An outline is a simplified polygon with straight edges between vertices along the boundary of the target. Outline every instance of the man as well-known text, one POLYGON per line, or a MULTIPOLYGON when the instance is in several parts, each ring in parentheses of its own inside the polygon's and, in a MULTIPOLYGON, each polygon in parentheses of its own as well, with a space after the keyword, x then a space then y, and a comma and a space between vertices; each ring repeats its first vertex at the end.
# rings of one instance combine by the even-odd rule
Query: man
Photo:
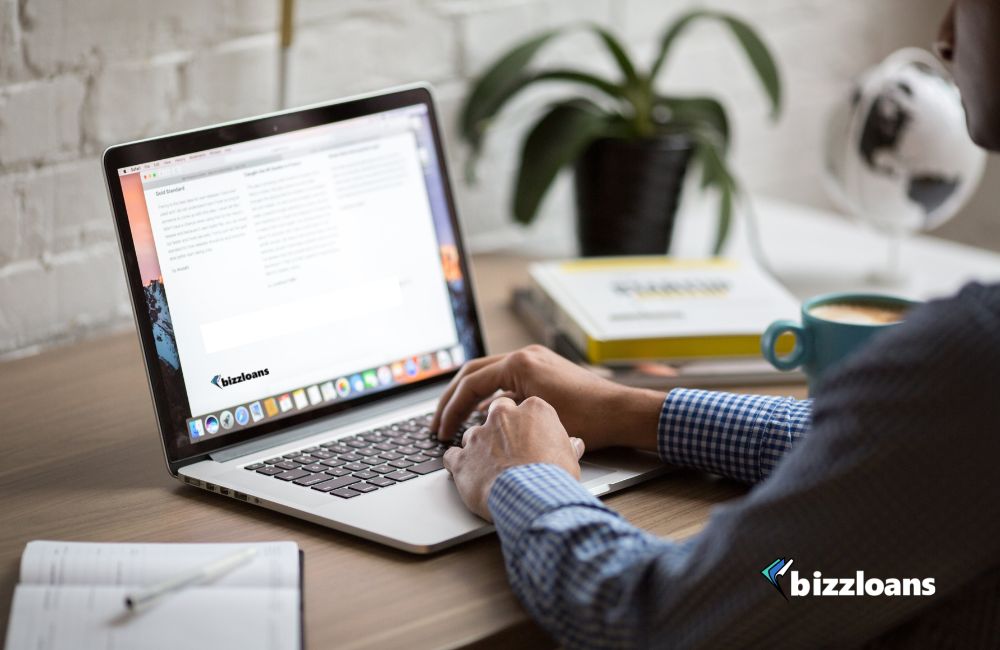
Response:
MULTIPOLYGON (((1000 386, 1000 286, 970 285, 952 299, 928 303, 845 363, 825 381, 814 402, 679 389, 665 394, 621 387, 599 379, 540 347, 468 362, 443 397, 433 426, 447 439, 470 411, 499 391, 484 425, 469 430, 444 459, 467 506, 496 523, 513 589, 536 619, 567 647, 854 647, 858 646, 1000 648, 1000 480, 995 469, 1000 458, 1000 424, 996 415, 996 392, 1000 386), (579 487, 579 460, 585 445, 592 449, 618 444, 657 451, 665 462, 702 469, 758 485, 745 497, 717 508, 703 532, 681 544, 662 540, 633 527, 579 487), (861 572, 890 595, 798 596, 816 578, 834 578, 838 593, 861 572), (780 557, 795 562, 779 579, 786 601, 760 572, 780 557), (903 596, 890 580, 919 579, 930 588, 903 596)), ((979 145, 1000 150, 1000 0, 956 0, 942 27, 938 52, 951 64, 965 101, 970 131, 979 145)))

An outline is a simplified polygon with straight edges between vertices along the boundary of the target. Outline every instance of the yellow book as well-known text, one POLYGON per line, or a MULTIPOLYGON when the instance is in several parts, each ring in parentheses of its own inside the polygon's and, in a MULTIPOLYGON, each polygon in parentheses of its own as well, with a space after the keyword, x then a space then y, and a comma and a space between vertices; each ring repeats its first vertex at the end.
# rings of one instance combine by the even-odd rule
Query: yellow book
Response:
MULTIPOLYGON (((595 364, 642 360, 680 360, 696 358, 760 357, 760 336, 771 322, 780 318, 797 318, 799 302, 785 289, 753 263, 726 259, 677 259, 661 257, 635 257, 593 258, 533 264, 530 271, 544 315, 595 364)), ((780 341, 779 352, 790 353, 791 342, 780 341)))

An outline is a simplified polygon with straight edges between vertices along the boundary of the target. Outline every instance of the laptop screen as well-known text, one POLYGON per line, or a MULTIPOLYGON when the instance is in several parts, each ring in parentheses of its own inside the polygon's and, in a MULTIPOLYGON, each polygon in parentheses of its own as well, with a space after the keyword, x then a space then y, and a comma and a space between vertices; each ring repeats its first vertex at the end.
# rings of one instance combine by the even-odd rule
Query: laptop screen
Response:
POLYGON ((172 429, 181 456, 199 453, 203 443, 313 412, 453 372, 468 357, 479 353, 478 331, 468 305, 453 218, 428 104, 416 104, 118 168, 117 173, 172 429))

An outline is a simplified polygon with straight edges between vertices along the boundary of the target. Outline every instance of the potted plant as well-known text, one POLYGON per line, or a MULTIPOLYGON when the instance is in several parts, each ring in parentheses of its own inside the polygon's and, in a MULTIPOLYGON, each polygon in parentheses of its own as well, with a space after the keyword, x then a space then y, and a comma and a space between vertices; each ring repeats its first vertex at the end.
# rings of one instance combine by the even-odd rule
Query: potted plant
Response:
POLYGON ((562 68, 537 70, 530 67, 537 53, 554 38, 578 27, 550 30, 528 39, 504 54, 476 80, 462 110, 460 126, 462 137, 471 147, 469 175, 479 155, 491 122, 512 97, 535 83, 570 82, 588 91, 552 105, 530 130, 523 143, 513 202, 514 219, 525 225, 534 220, 540 204, 560 169, 574 164, 579 241, 583 255, 662 254, 668 251, 680 189, 691 160, 701 167, 701 186, 719 194, 718 226, 712 251, 718 255, 726 242, 738 185, 726 162, 731 129, 726 111, 718 100, 706 96, 684 97, 661 94, 654 86, 675 41, 694 21, 713 20, 727 27, 746 54, 770 102, 773 120, 780 114, 781 85, 777 67, 766 45, 747 23, 727 13, 699 9, 684 15, 666 29, 651 67, 640 71, 617 38, 599 25, 581 26, 595 34, 616 62, 620 78, 611 80, 579 70, 562 68))

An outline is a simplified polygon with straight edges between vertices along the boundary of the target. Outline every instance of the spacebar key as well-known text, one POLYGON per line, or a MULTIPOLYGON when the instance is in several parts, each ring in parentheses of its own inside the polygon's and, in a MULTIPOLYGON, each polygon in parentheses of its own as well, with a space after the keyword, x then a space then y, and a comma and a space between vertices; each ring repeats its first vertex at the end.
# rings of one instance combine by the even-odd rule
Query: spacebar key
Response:
POLYGON ((413 472, 417 474, 424 475, 443 469, 444 467, 442 458, 434 458, 434 459, 417 464, 407 468, 407 471, 413 472))

